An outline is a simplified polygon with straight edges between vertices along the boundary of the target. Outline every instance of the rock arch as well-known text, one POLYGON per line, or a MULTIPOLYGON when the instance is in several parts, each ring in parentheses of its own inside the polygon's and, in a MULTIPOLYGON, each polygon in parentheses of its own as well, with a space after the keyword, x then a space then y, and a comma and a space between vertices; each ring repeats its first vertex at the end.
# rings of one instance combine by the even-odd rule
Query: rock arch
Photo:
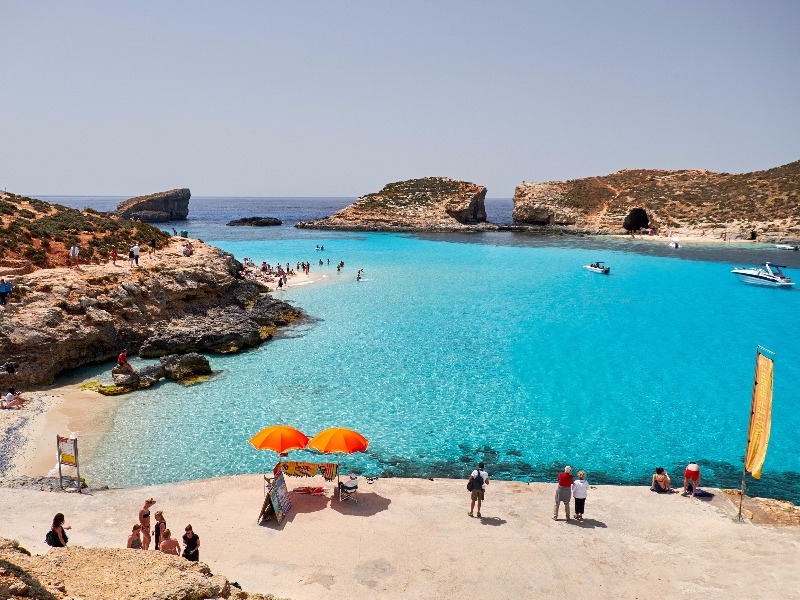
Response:
POLYGON ((644 208, 632 208, 624 220, 623 227, 626 231, 635 231, 641 229, 649 228, 650 220, 648 215, 644 208))

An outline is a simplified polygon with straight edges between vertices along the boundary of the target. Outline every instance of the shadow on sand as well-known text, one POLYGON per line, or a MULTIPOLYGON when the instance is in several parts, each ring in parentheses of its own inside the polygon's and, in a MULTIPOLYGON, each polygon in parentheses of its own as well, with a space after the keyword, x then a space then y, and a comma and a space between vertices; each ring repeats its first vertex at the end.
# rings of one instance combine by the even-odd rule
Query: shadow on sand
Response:
POLYGON ((391 500, 383 497, 373 492, 365 493, 359 491, 357 495, 358 505, 352 500, 340 501, 337 494, 331 500, 331 507, 338 512, 344 515, 353 516, 371 516, 388 509, 391 500))
POLYGON ((507 521, 498 517, 483 517, 483 516, 479 518, 482 525, 496 526, 500 526, 507 523, 507 521))
POLYGON ((579 521, 575 519, 572 519, 566 523, 583 528, 607 528, 607 525, 603 522, 593 519, 584 519, 579 521))
POLYGON ((260 526, 275 529, 280 529, 288 522, 292 522, 296 515, 306 514, 319 511, 325 509, 331 501, 331 498, 327 496, 315 496, 290 492, 289 496, 292 506, 288 513, 284 518, 280 525, 274 516, 268 521, 261 521, 260 526))

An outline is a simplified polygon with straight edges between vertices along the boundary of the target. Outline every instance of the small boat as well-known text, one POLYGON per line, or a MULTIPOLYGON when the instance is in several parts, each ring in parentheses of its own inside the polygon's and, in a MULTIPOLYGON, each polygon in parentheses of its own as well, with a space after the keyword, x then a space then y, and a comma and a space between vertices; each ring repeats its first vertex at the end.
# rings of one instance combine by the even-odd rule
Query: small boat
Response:
POLYGON ((610 267, 603 264, 603 262, 596 262, 589 265, 585 265, 583 268, 597 273, 606 274, 610 274, 610 267))
POLYGON ((675 249, 679 249, 681 247, 680 244, 680 240, 677 238, 673 237, 671 242, 667 245, 671 248, 675 249))
POLYGON ((786 266, 776 265, 766 262, 763 266, 755 267, 740 267, 734 268, 731 272, 739 276, 740 280, 747 283, 775 287, 789 288, 796 284, 790 278, 785 275, 782 270, 786 266))
POLYGON ((795 251, 800 251, 800 245, 777 244, 776 244, 776 249, 795 251))

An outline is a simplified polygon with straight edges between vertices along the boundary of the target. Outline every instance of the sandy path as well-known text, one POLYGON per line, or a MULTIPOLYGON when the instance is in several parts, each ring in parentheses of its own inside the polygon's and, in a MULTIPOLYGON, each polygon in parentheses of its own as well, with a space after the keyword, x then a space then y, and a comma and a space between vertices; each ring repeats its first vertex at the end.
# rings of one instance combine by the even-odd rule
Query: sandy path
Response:
MULTIPOLYGON (((85 546, 123 546, 142 500, 152 494, 174 532, 190 522, 202 539, 201 560, 251 591, 267 592, 295 599, 343 597, 380 598, 441 598, 445 597, 518 598, 579 596, 590 598, 647 598, 659 594, 687 596, 701 594, 704 598, 793 597, 800 585, 796 560, 800 549, 800 527, 779 528, 735 523, 732 505, 722 498, 710 503, 675 496, 656 496, 644 488, 601 486, 590 491, 584 524, 551 521, 553 485, 492 481, 481 520, 467 517, 468 497, 463 480, 380 480, 371 486, 363 482, 359 504, 292 494, 295 507, 282 526, 255 523, 262 500, 261 476, 234 477, 98 493, 94 496, 0 489, 0 536, 16 538, 34 552, 45 552, 43 540, 51 516, 59 510, 67 514, 72 543, 85 546)), ((289 489, 316 481, 289 478, 289 489)))

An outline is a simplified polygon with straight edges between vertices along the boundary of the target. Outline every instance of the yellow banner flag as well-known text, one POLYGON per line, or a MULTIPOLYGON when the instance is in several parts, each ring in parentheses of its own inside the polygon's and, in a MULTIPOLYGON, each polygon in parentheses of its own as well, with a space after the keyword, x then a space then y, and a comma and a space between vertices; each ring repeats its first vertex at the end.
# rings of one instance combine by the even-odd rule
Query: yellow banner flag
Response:
POLYGON ((773 360, 759 353, 757 358, 749 427, 747 449, 745 459, 745 468, 755 479, 760 479, 763 465, 766 455, 770 435, 773 386, 773 360))

